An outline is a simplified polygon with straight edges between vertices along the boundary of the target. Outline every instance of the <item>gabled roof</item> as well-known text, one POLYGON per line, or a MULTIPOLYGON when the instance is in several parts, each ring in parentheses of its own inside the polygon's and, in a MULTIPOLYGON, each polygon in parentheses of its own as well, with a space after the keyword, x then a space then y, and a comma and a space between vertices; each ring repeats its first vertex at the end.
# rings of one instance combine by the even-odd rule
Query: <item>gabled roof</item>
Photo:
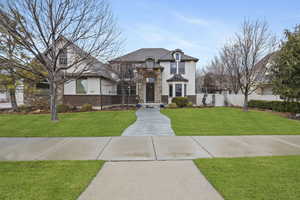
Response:
POLYGON ((269 54, 262 58, 254 67, 255 71, 259 71, 264 70, 264 69, 269 62, 270 64, 270 60, 271 61, 276 57, 277 53, 278 52, 273 52, 269 54))
POLYGON ((267 65, 272 63, 272 62, 275 58, 278 53, 277 51, 269 54, 262 58, 254 67, 254 69, 257 74, 257 76, 255 78, 256 81, 259 82, 270 82, 270 78, 272 78, 266 74, 266 72, 270 73, 271 69, 269 69, 268 70, 267 65))
MULTIPOLYGON (((80 75, 82 77, 102 77, 110 80, 115 81, 114 73, 111 67, 107 64, 105 64, 97 59, 97 58, 91 55, 88 55, 87 60, 88 61, 90 62, 90 66, 88 70, 80 75)), ((66 38, 64 36, 60 36, 57 40, 58 41, 60 40, 71 43, 69 45, 69 46, 74 48, 75 52, 82 54, 86 56, 87 54, 86 52, 74 43, 70 41, 66 38)), ((74 73, 70 73, 66 75, 72 76, 76 76, 78 74, 74 73)))
POLYGON ((188 80, 181 76, 183 75, 180 74, 174 74, 172 78, 171 76, 171 78, 166 81, 168 82, 188 82, 188 80))
MULTIPOLYGON (((153 58, 156 62, 161 61, 173 61, 174 59, 172 55, 173 53, 174 52, 164 48, 142 48, 137 50, 120 57, 114 59, 109 62, 143 62, 148 58, 153 58)), ((197 62, 199 60, 196 58, 185 54, 182 56, 182 60, 187 61, 193 61, 197 62)))

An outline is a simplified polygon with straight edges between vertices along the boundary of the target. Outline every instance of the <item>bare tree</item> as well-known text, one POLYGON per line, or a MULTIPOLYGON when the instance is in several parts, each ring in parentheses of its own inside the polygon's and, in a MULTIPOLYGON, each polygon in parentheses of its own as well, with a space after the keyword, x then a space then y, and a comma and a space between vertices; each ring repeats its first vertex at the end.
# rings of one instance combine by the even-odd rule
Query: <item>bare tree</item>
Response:
POLYGON ((273 37, 269 30, 267 22, 257 20, 253 21, 245 20, 242 25, 241 31, 235 34, 235 47, 238 52, 240 59, 236 73, 238 78, 241 91, 244 96, 244 111, 248 111, 248 95, 254 92, 257 88, 257 80, 263 72, 258 70, 255 65, 266 55, 273 51, 275 46, 275 37, 273 37))
MULTIPOLYGON (((27 55, 31 56, 33 60, 41 63, 41 68, 34 68, 28 63, 23 67, 25 65, 18 65, 21 68, 43 77, 48 81, 50 88, 50 98, 51 120, 55 121, 58 120, 56 106, 58 87, 68 80, 66 73, 70 74, 74 77, 79 77, 93 66, 98 64, 98 60, 105 61, 113 56, 119 46, 119 41, 118 39, 119 33, 116 28, 115 21, 108 3, 104 0, 15 0, 8 3, 1 8, 4 12, 9 14, 9 18, 0 12, 0 24, 14 39, 14 40, 26 50, 27 55), (17 22, 22 27, 22 32, 15 29, 7 23, 10 18, 17 22)), ((17 57, 18 61, 22 61, 22 57, 17 57)))
POLYGON ((216 84, 216 88, 220 91, 224 90, 225 89, 226 81, 226 77, 224 65, 219 57, 215 56, 213 60, 211 62, 209 69, 209 71, 213 73, 215 78, 216 84))
POLYGON ((221 57, 215 56, 211 62, 203 69, 204 77, 204 81, 203 86, 206 87, 206 90, 213 93, 217 91, 221 92, 222 91, 226 88, 227 84, 227 78, 224 64, 220 58, 221 57))
POLYGON ((227 44, 221 49, 220 54, 220 58, 222 63, 223 63, 225 74, 227 75, 229 83, 229 89, 235 93, 236 94, 239 92, 240 88, 240 82, 238 78, 240 62, 240 58, 238 46, 235 44, 227 44))

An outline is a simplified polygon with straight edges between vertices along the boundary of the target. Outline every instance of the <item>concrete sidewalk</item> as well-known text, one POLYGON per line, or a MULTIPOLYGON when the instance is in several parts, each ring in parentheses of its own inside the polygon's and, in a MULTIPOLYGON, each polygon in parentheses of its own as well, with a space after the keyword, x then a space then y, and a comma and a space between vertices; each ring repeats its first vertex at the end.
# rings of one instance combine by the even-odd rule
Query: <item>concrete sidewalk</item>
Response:
POLYGON ((132 161, 130 162, 106 162, 98 174, 88 187, 81 195, 78 200, 149 200, 223 200, 219 193, 215 190, 205 178, 194 164, 193 161, 158 161, 142 162, 132 161))
POLYGON ((99 159, 104 160, 111 161, 148 160, 146 161, 161 160, 184 160, 200 158, 221 157, 241 157, 264 156, 287 155, 300 155, 300 136, 291 135, 285 136, 192 136, 152 136, 100 137, 66 138, 0 138, 0 160, 9 160, 13 161, 24 160, 95 160, 99 159))

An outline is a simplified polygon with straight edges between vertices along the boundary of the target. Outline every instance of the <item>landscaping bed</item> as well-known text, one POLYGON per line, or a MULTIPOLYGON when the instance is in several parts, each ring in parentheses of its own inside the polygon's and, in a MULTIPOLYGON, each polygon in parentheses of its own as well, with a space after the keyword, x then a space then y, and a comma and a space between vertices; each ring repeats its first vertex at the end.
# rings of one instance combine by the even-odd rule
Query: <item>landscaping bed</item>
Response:
POLYGON ((0 162, 0 199, 7 200, 5 199, 18 200, 76 200, 85 189, 103 165, 104 161, 36 161, 32 162, 0 162))
POLYGON ((283 156, 279 157, 267 157, 245 158, 227 158, 201 159, 195 160, 195 164, 199 167, 200 171, 204 174, 209 181, 224 198, 226 200, 296 200, 300 199, 300 156, 283 156))
POLYGON ((249 112, 245 112, 241 109, 237 108, 223 107, 217 107, 213 108, 194 108, 172 109, 164 109, 160 111, 170 118, 172 127, 176 134, 177 135, 275 135, 296 134, 300 134, 300 121, 292 120, 270 112, 266 112, 251 110, 249 112))

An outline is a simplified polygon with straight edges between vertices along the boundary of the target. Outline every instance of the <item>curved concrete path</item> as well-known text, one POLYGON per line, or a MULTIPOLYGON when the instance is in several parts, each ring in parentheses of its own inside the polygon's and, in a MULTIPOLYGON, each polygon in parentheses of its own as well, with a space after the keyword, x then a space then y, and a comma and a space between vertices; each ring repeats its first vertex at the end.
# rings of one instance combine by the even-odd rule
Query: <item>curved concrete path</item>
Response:
POLYGON ((126 129, 123 133, 122 136, 171 136, 175 135, 174 132, 171 127, 170 119, 164 115, 161 114, 159 108, 140 108, 136 113, 137 117, 137 121, 126 129))

